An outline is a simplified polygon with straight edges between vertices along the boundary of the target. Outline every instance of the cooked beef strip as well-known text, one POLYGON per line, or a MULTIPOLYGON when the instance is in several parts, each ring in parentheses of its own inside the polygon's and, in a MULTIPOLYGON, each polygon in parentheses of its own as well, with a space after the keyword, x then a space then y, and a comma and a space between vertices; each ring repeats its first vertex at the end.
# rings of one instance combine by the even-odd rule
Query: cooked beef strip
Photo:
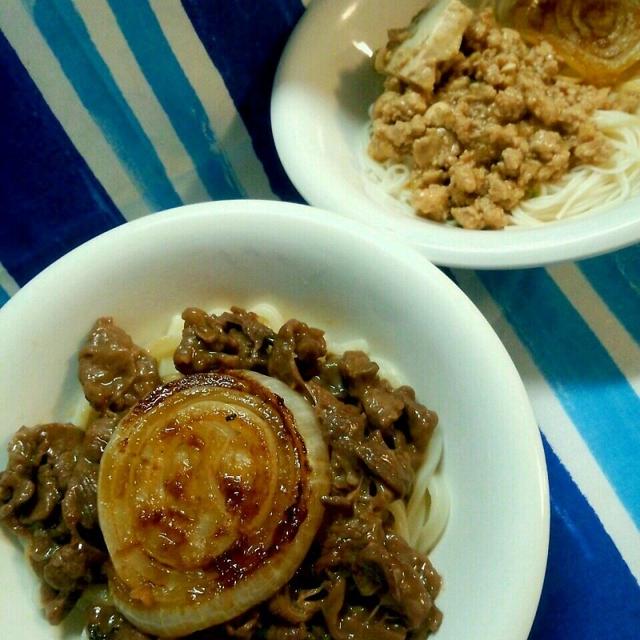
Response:
POLYGON ((268 361, 268 374, 284 382, 292 388, 302 393, 307 393, 305 381, 319 373, 319 359, 326 355, 326 344, 323 332, 296 320, 289 320, 280 329, 274 342, 268 361))
POLYGON ((122 411, 133 405, 161 383, 156 360, 144 350, 134 344, 130 336, 115 324, 111 318, 100 318, 96 322, 80 352, 79 363, 79 376, 87 401, 100 413, 109 410, 116 412, 122 411))
POLYGON ((67 488, 80 453, 84 435, 82 430, 69 424, 50 423, 31 428, 22 427, 11 440, 8 447, 9 457, 7 468, 0 475, 0 518, 19 533, 26 532, 29 526, 47 520, 59 504, 67 488))
POLYGON ((151 637, 139 631, 124 618, 114 606, 106 605, 95 605, 90 610, 86 630, 89 640, 146 640, 151 637))
POLYGON ((45 615, 52 624, 58 624, 73 606, 83 589, 99 577, 102 564, 107 557, 99 527, 97 511, 97 477, 103 444, 96 445, 115 427, 116 416, 108 415, 92 424, 86 432, 70 424, 48 424, 30 428, 24 427, 19 430, 9 444, 9 464, 0 475, 0 520, 4 520, 19 536, 25 544, 30 563, 42 581, 41 593, 45 615))
POLYGON ((225 312, 219 316, 211 315, 200 309, 188 308, 183 312, 184 326, 181 342, 174 355, 174 363, 177 370, 184 374, 198 373, 227 368, 236 368, 249 369, 266 372, 267 364, 267 352, 275 336, 274 332, 259 321, 257 315, 233 306, 230 312, 225 312))

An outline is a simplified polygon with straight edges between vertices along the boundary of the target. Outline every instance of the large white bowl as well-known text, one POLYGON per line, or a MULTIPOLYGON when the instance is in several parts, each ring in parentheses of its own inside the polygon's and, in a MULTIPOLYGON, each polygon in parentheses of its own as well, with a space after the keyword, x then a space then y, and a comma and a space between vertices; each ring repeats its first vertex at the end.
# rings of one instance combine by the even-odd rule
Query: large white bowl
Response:
MULTIPOLYGON (((445 439, 444 469, 453 505, 448 526, 432 557, 445 582, 438 603, 445 615, 438 640, 526 639, 538 601, 546 562, 549 518, 546 470, 539 434, 522 382, 500 341, 476 308, 452 282, 417 252, 348 220, 308 207, 272 202, 234 201, 194 205, 147 217, 114 229, 71 252, 35 278, 0 310, 0 466, 6 465, 6 444, 18 426, 69 419, 81 394, 77 381, 76 356, 80 344, 98 315, 110 315, 142 345, 164 333, 169 319, 190 304, 209 308, 224 304, 250 305, 259 301, 272 301, 288 314, 326 329, 334 341, 366 337, 372 352, 394 363, 416 390, 419 399, 439 413, 445 439)), ((39 639, 62 637, 62 631, 49 627, 38 612, 36 581, 12 536, 0 533, 0 637, 39 639)))
POLYGON ((363 174, 361 158, 366 141, 367 109, 382 90, 382 78, 373 71, 371 53, 386 43, 387 28, 405 26, 417 11, 426 5, 425 0, 314 0, 291 36, 284 52, 274 84, 271 108, 272 127, 278 153, 291 180, 309 203, 345 214, 410 242, 436 264, 476 268, 503 268, 533 266, 586 257, 632 244, 640 240, 640 197, 614 209, 531 228, 519 227, 500 232, 466 230, 435 223, 406 212, 389 196, 374 189, 363 174))

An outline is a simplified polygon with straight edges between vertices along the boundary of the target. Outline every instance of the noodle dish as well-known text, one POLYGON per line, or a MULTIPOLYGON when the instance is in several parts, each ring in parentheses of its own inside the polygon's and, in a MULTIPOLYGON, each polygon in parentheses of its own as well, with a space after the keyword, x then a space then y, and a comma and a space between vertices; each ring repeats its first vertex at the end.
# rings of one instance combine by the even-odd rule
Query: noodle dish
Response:
POLYGON ((0 387, 0 574, 11 587, 0 599, 0 636, 7 637, 137 640, 168 638, 322 639, 375 638, 398 640, 474 637, 474 629, 486 629, 495 637, 525 639, 535 611, 545 569, 548 534, 548 493, 540 436, 521 381, 498 337, 461 291, 416 251, 372 233, 363 241, 364 227, 326 212, 278 202, 236 201, 194 205, 144 218, 113 230, 72 251, 18 292, 0 311, 0 348, 3 383, 0 387), (481 595, 469 587, 483 581, 481 595), (490 614, 497 602, 502 615, 490 614))
POLYGON ((415 0, 397 5, 380 0, 353 3, 348 12, 321 0, 303 17, 284 52, 272 97, 272 119, 277 148, 293 183, 311 203, 339 211, 409 240, 435 262, 451 266, 494 267, 530 266, 583 257, 628 245, 640 239, 640 47, 640 5, 633 0, 565 0, 476 2, 459 0, 415 0), (328 46, 332 23, 342 35, 344 46, 334 50, 328 46))
MULTIPOLYGON (((511 26, 502 25, 491 8, 474 11, 458 0, 438 0, 416 16, 407 28, 390 30, 388 43, 375 54, 375 69, 385 77, 384 90, 371 107, 370 141, 367 150, 367 174, 425 218, 470 229, 501 229, 513 225, 530 226, 605 209, 640 193, 640 88, 630 70, 631 79, 622 81, 612 72, 592 77, 582 68, 584 78, 573 71, 554 38, 546 39, 546 16, 554 25, 562 11, 554 2, 519 3, 511 10, 503 6, 501 14, 511 26), (513 28, 526 19, 540 30, 513 28)), ((601 4, 602 20, 614 21, 632 8, 622 2, 601 4)), ((587 5, 598 4, 574 0, 574 8, 587 14, 587 5)), ((633 12, 640 29, 640 7, 633 12)))

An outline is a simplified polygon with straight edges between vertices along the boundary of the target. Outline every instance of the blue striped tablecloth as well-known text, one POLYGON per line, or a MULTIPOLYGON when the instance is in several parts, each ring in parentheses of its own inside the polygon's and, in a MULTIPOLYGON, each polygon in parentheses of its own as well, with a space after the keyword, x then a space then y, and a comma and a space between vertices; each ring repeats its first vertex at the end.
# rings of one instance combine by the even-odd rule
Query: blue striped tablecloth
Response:
MULTIPOLYGON (((205 200, 245 197, 301 201, 277 158, 269 123, 270 90, 275 68, 288 35, 305 9, 300 0, 4 0, 0 4, 0 139, 3 145, 0 176, 0 305, 52 261, 84 241, 127 220, 178 205, 205 200)), ((608 255, 545 269, 483 272, 456 270, 448 272, 488 318, 508 348, 528 388, 543 436, 551 490, 551 535, 548 567, 540 606, 531 639, 640 639, 640 245, 608 255)))

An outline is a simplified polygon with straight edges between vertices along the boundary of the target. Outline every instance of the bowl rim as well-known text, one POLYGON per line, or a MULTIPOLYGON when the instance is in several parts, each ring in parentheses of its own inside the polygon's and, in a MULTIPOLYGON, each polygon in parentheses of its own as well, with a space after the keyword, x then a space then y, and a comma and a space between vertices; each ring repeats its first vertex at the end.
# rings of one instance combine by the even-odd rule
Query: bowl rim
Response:
POLYGON ((396 238, 390 238, 355 221, 311 206, 276 201, 256 200, 229 200, 181 206, 128 222, 103 233, 79 246, 50 265, 22 288, 0 310, 0 336, 9 334, 13 320, 48 292, 50 286, 58 286, 66 270, 74 271, 76 261, 88 259, 96 249, 124 238, 130 243, 151 227, 164 225, 175 226, 177 219, 188 225, 188 220, 212 219, 217 215, 236 219, 243 216, 269 216, 283 222, 298 222, 310 228, 323 228, 347 234, 357 242, 366 243, 372 248, 391 256, 394 261, 429 282, 429 286, 437 288, 443 295, 455 297, 461 313, 473 316, 475 330, 482 333, 496 367, 503 366, 514 384, 512 391, 517 395, 523 411, 520 423, 521 434, 530 444, 530 451, 537 474, 531 481, 539 492, 540 504, 536 504, 535 512, 541 526, 532 532, 531 549, 536 560, 531 569, 531 598, 525 603, 517 603, 519 628, 514 633, 528 634, 536 612, 542 589, 548 554, 550 511, 548 477, 540 433, 522 380, 506 349, 487 320, 458 286, 420 253, 396 238))
POLYGON ((640 194, 611 209, 528 228, 520 227, 501 232, 470 230, 450 227, 414 216, 390 215, 363 190, 350 185, 336 190, 342 175, 307 169, 314 156, 322 157, 323 151, 318 144, 310 148, 299 143, 304 130, 319 123, 339 120, 339 109, 334 105, 327 107, 313 90, 323 91, 321 81, 327 74, 326 68, 313 64, 313 46, 322 47, 318 41, 327 30, 325 22, 339 19, 343 24, 357 16, 359 6, 367 6, 374 12, 376 3, 369 0, 314 0, 293 30, 282 53, 272 87, 271 110, 271 125, 277 152, 288 176, 306 201, 315 206, 335 211, 398 236, 416 248, 436 264, 451 267, 482 269, 506 269, 543 266, 566 261, 587 258, 630 246, 640 240, 640 216, 633 211, 640 208, 640 194), (500 238, 509 235, 506 243, 500 238))

